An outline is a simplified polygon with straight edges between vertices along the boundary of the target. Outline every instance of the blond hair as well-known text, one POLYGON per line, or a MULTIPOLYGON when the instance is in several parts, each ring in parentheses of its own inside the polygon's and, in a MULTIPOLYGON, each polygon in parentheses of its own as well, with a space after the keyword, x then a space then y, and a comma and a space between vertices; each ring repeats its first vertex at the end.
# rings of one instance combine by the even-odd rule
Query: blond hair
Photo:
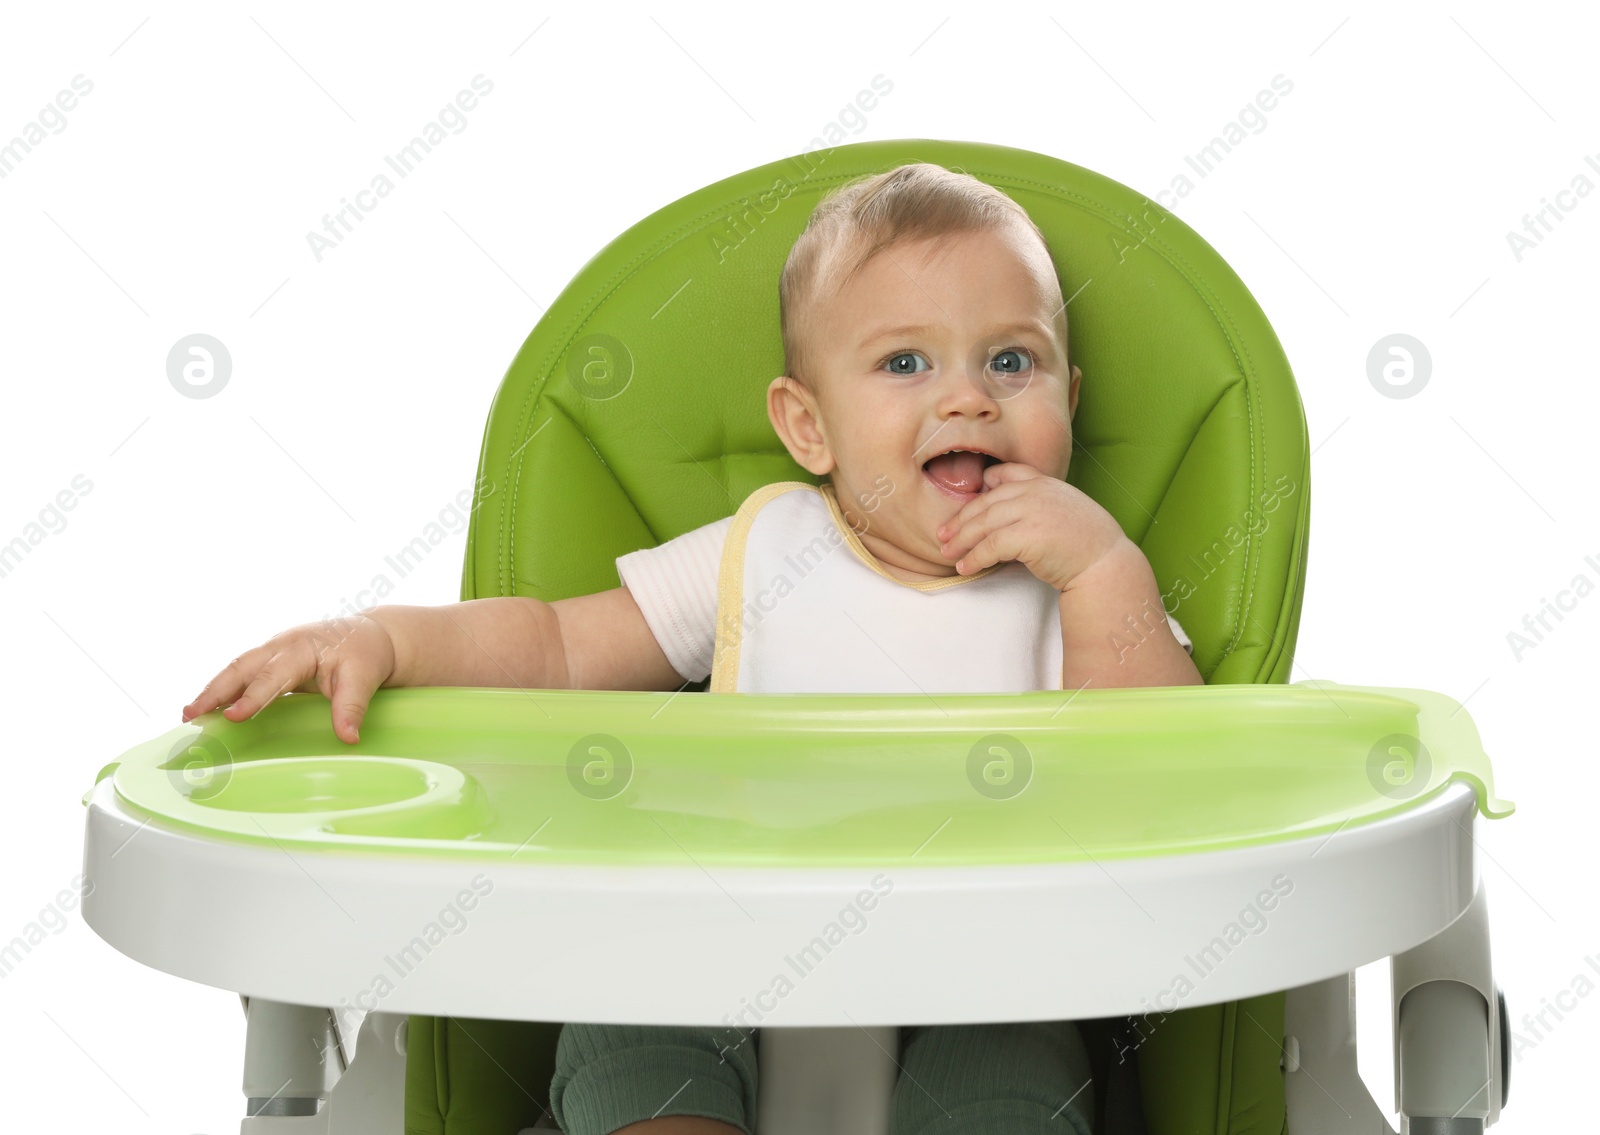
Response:
POLYGON ((956 234, 989 230, 1020 222, 1035 234, 1049 257, 1048 245, 1037 225, 1021 206, 1003 192, 970 175, 927 162, 915 162, 846 183, 823 197, 789 254, 779 280, 780 319, 787 375, 810 384, 812 363, 807 346, 814 341, 816 307, 823 298, 835 293, 880 250, 907 239, 935 238, 937 244, 956 234))

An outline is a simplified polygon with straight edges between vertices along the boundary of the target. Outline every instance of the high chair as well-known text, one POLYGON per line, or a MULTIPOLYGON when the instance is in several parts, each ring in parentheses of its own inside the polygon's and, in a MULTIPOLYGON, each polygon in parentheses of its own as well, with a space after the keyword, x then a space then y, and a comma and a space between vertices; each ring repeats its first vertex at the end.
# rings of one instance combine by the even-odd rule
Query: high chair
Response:
MULTIPOLYGON (((1506 1015, 1490 966, 1486 900, 1474 845, 1483 819, 1509 816, 1470 716, 1439 693, 1289 680, 1306 571, 1310 460, 1302 406, 1280 343, 1241 280, 1184 222, 1129 188, 1054 157, 987 144, 915 139, 861 143, 807 153, 729 177, 665 206, 604 247, 557 298, 513 359, 487 418, 461 595, 563 598, 618 587, 615 558, 728 515, 762 484, 814 478, 791 460, 765 417, 764 387, 783 370, 776 280, 792 243, 825 192, 855 177, 921 159, 972 174, 1016 198, 1048 237, 1070 310, 1070 352, 1084 373, 1069 480, 1110 511, 1147 555, 1207 686, 969 695, 748 694, 440 688, 379 690, 354 747, 334 738, 326 698, 290 693, 238 725, 213 712, 128 750, 87 792, 84 918, 108 943, 146 965, 240 994, 246 1011, 243 1135, 503 1135, 549 1127, 548 1090, 560 1021, 757 1027, 761 1135, 882 1135, 897 1070, 899 1025, 1077 1019, 1094 1060, 1095 1129, 1108 1135, 1368 1135, 1390 1129, 1355 1069, 1353 970, 1392 957, 1396 1108, 1409 1135, 1466 1135, 1496 1121, 1507 1090, 1506 1015)), ((1128 649, 1149 630, 1129 616, 1128 649)))

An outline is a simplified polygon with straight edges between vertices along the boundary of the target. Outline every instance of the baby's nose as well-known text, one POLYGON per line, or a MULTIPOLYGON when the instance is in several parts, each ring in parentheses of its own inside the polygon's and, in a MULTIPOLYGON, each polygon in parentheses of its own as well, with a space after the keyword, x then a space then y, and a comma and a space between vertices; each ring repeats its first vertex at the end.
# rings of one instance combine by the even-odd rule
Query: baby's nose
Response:
POLYGON ((959 409, 966 413, 997 412, 1000 399, 993 377, 988 373, 987 367, 977 368, 970 366, 963 368, 953 368, 945 376, 938 395, 941 406, 948 410, 959 409))

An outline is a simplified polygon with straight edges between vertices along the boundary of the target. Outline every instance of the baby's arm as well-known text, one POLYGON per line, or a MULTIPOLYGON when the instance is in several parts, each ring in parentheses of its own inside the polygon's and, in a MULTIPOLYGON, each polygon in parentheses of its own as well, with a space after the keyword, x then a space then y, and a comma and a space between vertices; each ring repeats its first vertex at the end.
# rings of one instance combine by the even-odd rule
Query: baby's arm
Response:
POLYGON ((1059 597, 1063 640, 1063 685, 1065 689, 1152 686, 1203 684, 1202 676, 1170 628, 1153 571, 1139 547, 1124 535, 1112 548, 1074 578, 1059 597))
POLYGON ((531 597, 491 598, 444 606, 381 606, 368 613, 388 629, 395 643, 396 665, 389 686, 508 686, 555 689, 676 689, 684 683, 666 658, 627 587, 547 603, 531 597))
POLYGON ((182 712, 184 721, 224 705, 227 719, 242 722, 286 690, 320 691, 331 700, 335 734, 353 744, 375 688, 411 685, 667 690, 684 684, 665 656, 627 587, 604 592, 547 603, 531 597, 496 597, 443 606, 379 606, 361 614, 290 628, 231 661, 182 712))

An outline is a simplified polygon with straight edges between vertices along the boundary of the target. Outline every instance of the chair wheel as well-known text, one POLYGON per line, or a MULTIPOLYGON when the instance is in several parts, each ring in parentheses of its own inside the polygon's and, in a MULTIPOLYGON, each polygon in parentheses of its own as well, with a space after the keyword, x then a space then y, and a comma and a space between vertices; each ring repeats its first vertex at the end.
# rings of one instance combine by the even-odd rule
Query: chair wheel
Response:
POLYGON ((1497 1010, 1498 1014, 1502 1080, 1501 1085, 1500 1107, 1504 1109, 1509 1093, 1509 1084, 1511 1072, 1511 1050, 1509 1020, 1503 990, 1496 983, 1497 1010))
POLYGON ((1411 1135, 1482 1135, 1489 1112, 1486 1090, 1491 1073, 1488 1007, 1478 990, 1455 980, 1439 979, 1420 984, 1405 994, 1399 1008, 1398 1038, 1401 1113, 1408 1118, 1411 1135))

